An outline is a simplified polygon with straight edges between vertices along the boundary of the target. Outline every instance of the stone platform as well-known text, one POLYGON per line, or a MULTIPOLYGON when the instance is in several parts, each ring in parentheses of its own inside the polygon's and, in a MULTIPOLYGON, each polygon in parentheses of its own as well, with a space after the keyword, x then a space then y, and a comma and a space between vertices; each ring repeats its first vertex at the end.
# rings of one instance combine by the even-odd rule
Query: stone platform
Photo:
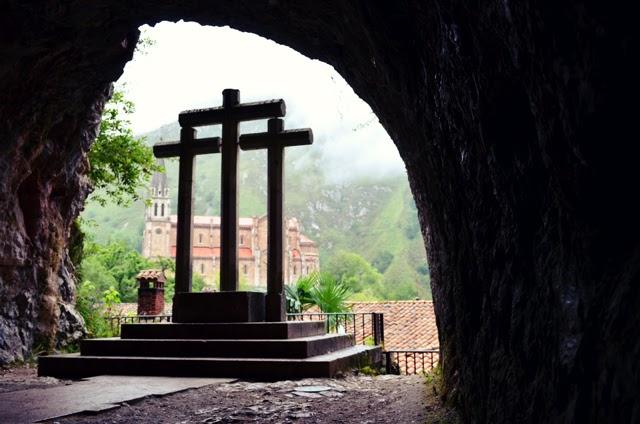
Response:
POLYGON ((239 377, 270 380, 312 377, 333 377, 339 372, 355 367, 380 363, 381 351, 379 347, 355 346, 351 335, 325 334, 323 321, 308 322, 191 323, 131 324, 122 325, 122 338, 90 339, 82 341, 80 354, 41 356, 38 361, 38 375, 62 378, 78 378, 102 374, 121 375, 214 377, 239 377))
POLYGON ((228 292, 182 292, 176 293, 173 299, 173 313, 172 322, 177 323, 228 323, 265 322, 265 292, 230 291, 228 292))

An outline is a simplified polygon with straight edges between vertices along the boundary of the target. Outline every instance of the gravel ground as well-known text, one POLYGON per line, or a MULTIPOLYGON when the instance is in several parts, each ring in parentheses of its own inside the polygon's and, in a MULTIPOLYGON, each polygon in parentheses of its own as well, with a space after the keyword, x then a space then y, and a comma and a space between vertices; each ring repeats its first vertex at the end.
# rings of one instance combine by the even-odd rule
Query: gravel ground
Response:
MULTIPOLYGON (((57 419, 49 423, 99 423, 103 424, 130 423, 180 423, 184 424, 201 423, 354 423, 362 424, 385 423, 403 424, 416 423, 458 423, 455 412, 442 407, 434 393, 433 387, 426 384, 424 377, 384 375, 375 377, 365 376, 349 376, 337 379, 309 379, 268 383, 240 381, 203 387, 160 397, 150 397, 97 414, 79 414, 57 419)), ((26 388, 40 387, 45 388, 70 382, 49 378, 36 377, 34 368, 25 367, 0 371, 0 391, 18 390, 26 388)))
POLYGON ((24 365, 7 368, 0 368, 0 393, 36 388, 46 388, 60 385, 69 384, 72 382, 49 377, 37 377, 37 365, 28 363, 24 365))

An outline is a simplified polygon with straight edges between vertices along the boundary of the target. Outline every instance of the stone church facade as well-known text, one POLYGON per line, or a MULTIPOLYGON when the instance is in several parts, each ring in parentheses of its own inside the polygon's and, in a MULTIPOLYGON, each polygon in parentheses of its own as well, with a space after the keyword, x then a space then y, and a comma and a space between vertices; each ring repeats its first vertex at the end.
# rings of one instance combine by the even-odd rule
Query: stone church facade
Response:
MULTIPOLYGON (((142 255, 149 258, 167 257, 175 259, 176 247, 176 215, 171 215, 169 192, 166 175, 162 173, 155 173, 152 179, 151 192, 152 200, 145 213, 145 225, 142 250, 142 255)), ((239 265, 238 270, 240 281, 252 287, 261 287, 266 288, 267 264, 267 217, 239 217, 238 248, 239 265)), ((216 286, 219 273, 220 249, 220 216, 194 216, 192 241, 193 245, 193 272, 202 275, 207 283, 216 286)), ((300 233, 300 224, 296 218, 287 218, 285 224, 285 254, 284 275, 285 283, 293 283, 300 277, 319 270, 319 253, 316 243, 300 233)))

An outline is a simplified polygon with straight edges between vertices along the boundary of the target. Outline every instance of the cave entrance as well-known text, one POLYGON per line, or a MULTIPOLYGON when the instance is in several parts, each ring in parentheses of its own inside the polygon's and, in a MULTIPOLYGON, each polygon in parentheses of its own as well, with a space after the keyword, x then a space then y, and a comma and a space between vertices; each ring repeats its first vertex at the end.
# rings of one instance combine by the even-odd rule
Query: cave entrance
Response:
MULTIPOLYGON (((178 112, 219 103, 218 95, 227 87, 240 88, 243 102, 282 97, 287 103, 286 128, 312 127, 316 139, 311 148, 287 149, 285 196, 286 233, 285 282, 291 286, 321 270, 346 284, 354 312, 386 313, 387 327, 417 327, 418 338, 403 337, 403 330, 388 332, 387 346, 395 350, 437 349, 438 339, 429 284, 429 270, 415 205, 402 159, 372 110, 331 66, 308 58, 287 47, 254 35, 227 28, 201 26, 195 23, 163 23, 143 28, 141 48, 116 84, 116 90, 137 106, 130 118, 135 133, 146 137, 147 144, 179 139, 178 112), (405 300, 406 304, 372 304, 391 300, 405 300), (393 322, 407 316, 419 317, 412 322, 393 322)), ((124 304, 136 302, 136 285, 133 279, 142 266, 158 267, 161 261, 175 257, 176 247, 177 161, 163 161, 164 170, 154 174, 148 194, 150 206, 138 201, 128 208, 98 205, 90 200, 83 216, 99 224, 89 230, 99 246, 122 245, 140 259, 119 297, 124 304)), ((240 217, 238 266, 241 290, 264 290, 266 283, 266 152, 242 152, 240 159, 239 201, 240 217)), ((219 291, 220 249, 220 155, 196 158, 193 248, 194 291, 219 291)), ((240 133, 265 132, 266 120, 241 124, 240 133)), ((170 314, 173 292, 171 275, 165 287, 165 312, 170 314)), ((197 138, 220 135, 218 126, 201 129, 197 138)), ((432 363, 434 352, 410 358, 412 362, 432 363)))

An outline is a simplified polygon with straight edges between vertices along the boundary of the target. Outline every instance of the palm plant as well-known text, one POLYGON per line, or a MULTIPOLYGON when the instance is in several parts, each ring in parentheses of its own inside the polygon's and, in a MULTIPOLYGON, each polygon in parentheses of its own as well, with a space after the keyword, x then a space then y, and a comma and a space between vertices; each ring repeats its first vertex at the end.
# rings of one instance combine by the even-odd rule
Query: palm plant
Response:
POLYGON ((312 303, 318 306, 321 311, 325 313, 336 313, 349 312, 350 309, 346 303, 347 298, 351 295, 347 285, 342 280, 338 280, 329 273, 315 273, 315 282, 311 288, 310 295, 312 303))
POLYGON ((351 294, 346 283, 342 279, 338 280, 333 275, 326 273, 318 273, 316 277, 316 282, 313 286, 310 293, 313 304, 317 305, 322 312, 327 314, 325 318, 326 322, 327 331, 340 331, 340 327, 345 325, 350 317, 347 315, 333 315, 337 314, 350 312, 350 308, 346 303, 347 299, 351 294))
POLYGON ((315 283, 317 273, 312 273, 308 275, 301 277, 292 285, 285 285, 286 303, 287 313, 302 313, 314 305, 310 295, 311 290, 315 283))
POLYGON ((341 320, 345 321, 349 318, 347 316, 341 317, 332 314, 349 312, 351 310, 346 303, 347 299, 351 294, 346 283, 327 273, 315 272, 306 276, 299 278, 295 284, 286 286, 287 310, 288 313, 301 313, 316 305, 322 313, 326 313, 326 319, 327 329, 337 328, 341 320))

